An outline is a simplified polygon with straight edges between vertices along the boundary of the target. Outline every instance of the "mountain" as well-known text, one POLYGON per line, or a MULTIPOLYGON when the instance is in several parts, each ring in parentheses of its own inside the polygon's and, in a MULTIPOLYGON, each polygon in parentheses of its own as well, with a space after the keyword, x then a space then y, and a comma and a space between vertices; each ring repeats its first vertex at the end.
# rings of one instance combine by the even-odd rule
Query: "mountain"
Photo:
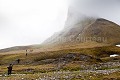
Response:
POLYGON ((105 19, 103 18, 97 18, 86 16, 78 12, 73 9, 70 8, 68 12, 68 16, 66 21, 65 26, 63 30, 57 33, 56 33, 45 41, 44 41, 42 45, 43 45, 48 48, 52 50, 53 48, 53 50, 58 49, 65 49, 82 48, 89 48, 96 47, 107 46, 114 45, 120 43, 120 26, 113 22, 105 19))
POLYGON ((72 8, 74 7, 70 7, 68 11, 67 19, 65 23, 64 29, 61 31, 56 33, 45 41, 44 40, 43 44, 48 44, 61 43, 62 39, 66 39, 74 35, 74 36, 79 34, 81 32, 85 26, 87 26, 91 24, 95 21, 95 18, 89 17, 84 15, 80 13, 74 9, 72 8))
POLYGON ((63 31, 60 32, 55 34, 50 38, 43 43, 43 45, 51 46, 50 45, 57 47, 60 47, 60 45, 62 49, 62 46, 65 50, 65 47, 70 48, 82 48, 86 47, 88 48, 95 47, 106 46, 110 45, 114 45, 118 43, 120 43, 120 26, 108 20, 101 18, 95 19, 91 18, 87 18, 89 19, 86 19, 78 23, 73 25, 74 26, 70 26, 70 28, 64 28, 63 31))

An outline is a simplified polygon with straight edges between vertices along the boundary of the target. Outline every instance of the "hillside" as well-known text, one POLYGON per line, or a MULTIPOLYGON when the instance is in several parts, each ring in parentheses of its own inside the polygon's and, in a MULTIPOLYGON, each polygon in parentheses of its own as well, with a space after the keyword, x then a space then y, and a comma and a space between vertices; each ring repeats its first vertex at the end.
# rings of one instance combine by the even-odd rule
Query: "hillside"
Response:
POLYGON ((66 28, 62 31, 54 35, 43 43, 43 45, 47 45, 47 48, 49 45, 51 49, 51 46, 54 46, 54 48, 60 48, 58 49, 64 48, 62 49, 75 48, 88 48, 97 47, 113 45, 120 43, 120 26, 108 20, 100 18, 96 19, 96 20, 92 18, 87 19, 86 21, 86 19, 79 23, 78 23, 71 27, 66 29, 66 28))
POLYGON ((28 46, 14 46, 16 47, 4 48, 6 49, 1 49, 0 52, 1 53, 12 51, 16 51, 29 49, 32 47, 28 46))

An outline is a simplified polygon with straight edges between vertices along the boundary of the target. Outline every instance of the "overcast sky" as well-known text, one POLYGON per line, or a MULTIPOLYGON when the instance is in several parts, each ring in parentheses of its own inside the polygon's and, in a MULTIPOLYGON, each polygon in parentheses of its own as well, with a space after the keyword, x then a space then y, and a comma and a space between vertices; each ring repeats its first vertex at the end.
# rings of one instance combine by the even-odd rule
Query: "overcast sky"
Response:
POLYGON ((5 48, 15 46, 28 45, 35 44, 39 44, 49 37, 55 32, 57 32, 63 29, 65 21, 67 16, 68 6, 69 3, 67 2, 71 2, 71 5, 79 12, 83 14, 88 15, 102 17, 117 23, 118 24, 120 24, 120 0, 67 0, 69 1, 65 0, 0 0, 0 48, 5 48))
POLYGON ((55 32, 57 32, 61 30, 63 28, 65 20, 67 13, 67 4, 65 0, 0 0, 0 48, 4 48, 13 46, 37 44, 39 44, 49 37, 55 32))

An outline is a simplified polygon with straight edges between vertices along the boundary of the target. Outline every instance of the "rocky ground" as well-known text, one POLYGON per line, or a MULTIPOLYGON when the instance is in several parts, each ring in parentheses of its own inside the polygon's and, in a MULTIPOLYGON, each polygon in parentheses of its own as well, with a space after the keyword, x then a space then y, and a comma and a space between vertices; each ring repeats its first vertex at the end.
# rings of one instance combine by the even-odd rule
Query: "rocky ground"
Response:
POLYGON ((112 62, 105 62, 107 63, 103 62, 99 63, 90 65, 88 64, 89 65, 84 64, 80 65, 81 69, 80 67, 81 70, 78 69, 77 71, 64 70, 62 69, 50 72, 40 73, 41 72, 29 74, 18 74, 20 73, 13 74, 9 76, 5 74, 0 75, 0 80, 120 80, 120 61, 114 61, 112 62))

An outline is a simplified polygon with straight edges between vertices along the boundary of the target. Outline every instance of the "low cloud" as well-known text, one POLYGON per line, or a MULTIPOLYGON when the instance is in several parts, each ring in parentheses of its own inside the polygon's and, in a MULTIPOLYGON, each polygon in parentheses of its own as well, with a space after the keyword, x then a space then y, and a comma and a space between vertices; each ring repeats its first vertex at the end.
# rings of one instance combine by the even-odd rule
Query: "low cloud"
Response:
POLYGON ((89 16, 96 16, 110 20, 120 25, 120 0, 71 0, 71 6, 73 7, 81 13, 89 16))

